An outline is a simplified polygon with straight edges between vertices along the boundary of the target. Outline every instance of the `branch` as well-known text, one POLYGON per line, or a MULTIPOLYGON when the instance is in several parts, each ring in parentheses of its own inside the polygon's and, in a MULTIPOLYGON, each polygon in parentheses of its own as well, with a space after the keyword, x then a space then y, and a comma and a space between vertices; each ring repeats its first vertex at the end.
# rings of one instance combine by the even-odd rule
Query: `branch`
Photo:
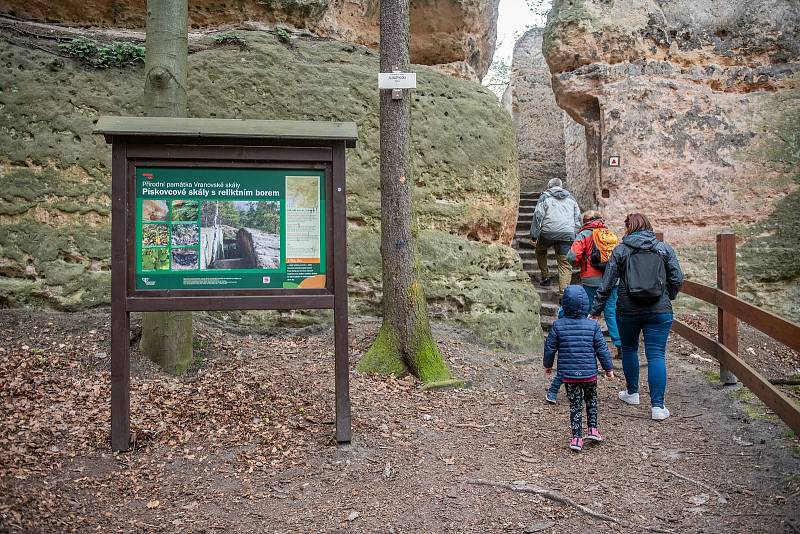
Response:
POLYGON ((723 504, 727 503, 727 500, 719 491, 704 483, 690 478, 675 471, 670 468, 667 468, 666 472, 686 481, 693 483, 716 494, 718 499, 719 504, 723 504))
POLYGON ((571 507, 586 515, 596 519, 621 525, 630 528, 634 528, 653 532, 666 533, 673 531, 632 524, 617 518, 598 512, 578 503, 566 496, 544 487, 531 485, 524 481, 517 481, 512 484, 502 481, 498 482, 494 482, 481 479, 467 480, 467 484, 494 487, 524 493, 531 493, 545 498, 571 507))

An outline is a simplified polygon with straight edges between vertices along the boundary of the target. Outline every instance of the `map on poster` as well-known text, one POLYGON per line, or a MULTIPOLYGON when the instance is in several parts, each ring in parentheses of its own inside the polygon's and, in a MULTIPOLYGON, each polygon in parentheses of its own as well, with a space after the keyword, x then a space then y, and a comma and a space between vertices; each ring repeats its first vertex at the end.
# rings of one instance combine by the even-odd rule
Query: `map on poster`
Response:
POLYGON ((136 290, 162 290, 306 288, 325 288, 325 217, 324 170, 158 167, 139 167, 136 171, 136 213, 135 222, 136 290))

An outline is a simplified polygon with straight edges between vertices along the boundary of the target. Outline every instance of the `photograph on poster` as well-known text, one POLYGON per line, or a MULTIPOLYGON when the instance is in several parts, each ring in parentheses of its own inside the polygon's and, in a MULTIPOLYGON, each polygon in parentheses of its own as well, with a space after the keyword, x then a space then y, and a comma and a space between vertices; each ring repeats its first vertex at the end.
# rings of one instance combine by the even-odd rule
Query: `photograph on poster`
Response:
POLYGON ((169 244, 169 228, 167 225, 159 224, 144 224, 142 230, 142 245, 147 246, 165 246, 169 244))
POLYGON ((199 268, 199 256, 196 248, 178 248, 176 249, 172 249, 172 270, 194 270, 199 268))
POLYGON ((277 269, 280 265, 280 202, 270 201, 214 201, 202 201, 200 221, 200 269, 212 270, 221 269, 277 269))
POLYGON ((141 220, 144 222, 154 222, 167 221, 168 217, 168 211, 167 202, 164 200, 144 200, 142 203, 142 207, 141 220))
POLYGON ((170 254, 168 248, 149 248, 142 250, 142 269, 146 271, 153 270, 170 270, 170 254))
POLYGON ((171 244, 174 246, 196 246, 199 241, 199 229, 197 223, 193 224, 174 224, 172 227, 172 235, 171 244))
POLYGON ((199 201, 193 200, 173 200, 171 203, 171 221, 190 221, 192 222, 197 221, 198 215, 199 201))

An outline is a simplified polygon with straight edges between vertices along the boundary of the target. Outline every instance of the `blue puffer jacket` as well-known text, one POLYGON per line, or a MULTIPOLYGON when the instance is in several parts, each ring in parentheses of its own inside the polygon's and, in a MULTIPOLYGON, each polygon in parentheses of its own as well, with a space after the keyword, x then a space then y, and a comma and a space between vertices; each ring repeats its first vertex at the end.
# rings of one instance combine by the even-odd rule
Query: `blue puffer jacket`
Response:
POLYGON ((557 376, 563 380, 575 379, 586 380, 597 376, 597 360, 599 359, 604 371, 613 369, 612 360, 598 322, 586 318, 589 307, 588 296, 581 285, 570 285, 565 290, 562 300, 562 307, 566 316, 555 321, 545 343, 543 363, 545 368, 551 368, 558 352, 557 376))

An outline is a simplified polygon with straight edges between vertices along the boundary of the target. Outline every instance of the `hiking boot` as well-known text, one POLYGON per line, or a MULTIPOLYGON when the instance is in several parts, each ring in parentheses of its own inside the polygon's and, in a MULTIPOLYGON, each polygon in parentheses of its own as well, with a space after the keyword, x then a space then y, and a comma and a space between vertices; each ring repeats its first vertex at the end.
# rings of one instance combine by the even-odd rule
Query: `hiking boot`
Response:
POLYGON ((619 399, 628 404, 632 405, 636 405, 640 404, 640 398, 638 393, 630 394, 625 390, 621 390, 618 394, 619 399))
POLYGON ((651 407, 651 415, 652 419, 657 421, 664 420, 670 416, 669 410, 665 407, 651 407))
POLYGON ((557 396, 549 392, 547 392, 545 398, 546 402, 550 404, 555 405, 557 401, 557 396))
POLYGON ((603 441, 603 439, 597 428, 589 428, 589 430, 586 439, 590 441, 598 442, 603 441))
POLYGON ((552 276, 541 279, 539 286, 544 287, 549 287, 553 280, 552 276))
POLYGON ((584 441, 582 438, 576 437, 577 438, 572 438, 569 444, 569 448, 575 451, 581 451, 583 447, 584 441))

